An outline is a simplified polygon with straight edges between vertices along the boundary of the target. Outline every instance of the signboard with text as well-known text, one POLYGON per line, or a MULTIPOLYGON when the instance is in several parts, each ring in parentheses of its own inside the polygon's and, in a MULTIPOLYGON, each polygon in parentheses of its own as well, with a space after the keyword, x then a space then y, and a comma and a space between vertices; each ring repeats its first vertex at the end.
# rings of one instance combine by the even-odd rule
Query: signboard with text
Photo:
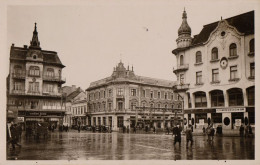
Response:
POLYGON ((200 125, 204 125, 204 119, 199 119, 199 123, 200 125))
POLYGON ((245 108, 222 108, 220 109, 216 109, 216 113, 225 113, 238 112, 246 112, 245 108))

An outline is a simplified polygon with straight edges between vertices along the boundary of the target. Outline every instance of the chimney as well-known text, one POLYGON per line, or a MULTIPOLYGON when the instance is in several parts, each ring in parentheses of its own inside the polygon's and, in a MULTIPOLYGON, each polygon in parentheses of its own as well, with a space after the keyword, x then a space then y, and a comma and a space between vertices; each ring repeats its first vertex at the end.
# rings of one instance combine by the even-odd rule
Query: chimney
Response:
POLYGON ((72 89, 75 90, 76 89, 76 85, 72 85, 72 89))
POLYGON ((16 44, 12 43, 12 47, 14 47, 14 45, 16 44))
POLYGON ((24 47, 26 50, 28 46, 26 45, 24 45, 24 47))

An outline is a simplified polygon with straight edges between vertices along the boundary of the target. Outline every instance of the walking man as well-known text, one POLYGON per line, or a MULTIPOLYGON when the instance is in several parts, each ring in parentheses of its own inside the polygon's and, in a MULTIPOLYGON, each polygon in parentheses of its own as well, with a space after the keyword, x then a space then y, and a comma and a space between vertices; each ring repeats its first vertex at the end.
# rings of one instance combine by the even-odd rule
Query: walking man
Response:
POLYGON ((181 130, 179 128, 179 124, 177 127, 176 125, 173 129, 173 133, 172 137, 174 134, 174 147, 176 143, 179 142, 179 147, 181 144, 181 130))
POLYGON ((190 123, 188 127, 186 130, 186 148, 188 148, 188 146, 189 140, 191 143, 191 147, 193 143, 193 137, 190 123))

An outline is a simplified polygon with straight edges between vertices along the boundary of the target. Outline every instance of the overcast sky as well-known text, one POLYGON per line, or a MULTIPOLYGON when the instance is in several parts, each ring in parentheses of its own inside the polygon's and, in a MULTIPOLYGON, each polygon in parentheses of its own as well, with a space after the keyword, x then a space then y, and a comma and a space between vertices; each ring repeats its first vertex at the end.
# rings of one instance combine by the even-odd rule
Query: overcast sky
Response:
POLYGON ((225 1, 172 1, 168 0, 158 1, 135 1, 130 1, 102 1, 86 1, 86 3, 79 5, 39 5, 41 6, 30 5, 8 6, 7 11, 7 48, 9 52, 12 42, 17 46, 29 45, 32 35, 34 27, 34 22, 37 22, 40 43, 43 50, 48 50, 57 51, 62 63, 66 66, 63 70, 63 76, 66 77, 66 85, 77 85, 84 89, 88 87, 91 82, 110 76, 115 66, 121 60, 126 65, 134 66, 134 70, 137 75, 176 81, 176 77, 171 70, 176 64, 175 56, 171 52, 176 46, 177 32, 182 20, 182 13, 185 7, 188 18, 188 23, 192 30, 192 36, 198 34, 202 29, 203 25, 211 23, 220 20, 221 16, 225 19, 240 14, 250 11, 255 10, 257 6, 255 1, 230 1, 230 4, 225 1))

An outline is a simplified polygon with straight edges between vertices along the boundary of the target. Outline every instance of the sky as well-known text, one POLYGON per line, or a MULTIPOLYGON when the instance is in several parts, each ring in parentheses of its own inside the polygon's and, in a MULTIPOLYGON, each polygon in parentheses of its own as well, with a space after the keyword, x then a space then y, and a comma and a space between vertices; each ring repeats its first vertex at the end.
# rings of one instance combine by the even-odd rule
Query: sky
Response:
POLYGON ((6 56, 9 56, 10 47, 12 43, 19 47, 29 44, 31 40, 35 22, 37 22, 38 36, 43 50, 49 50, 58 52, 59 58, 66 67, 63 70, 63 75, 66 79, 65 85, 75 85, 80 87, 84 90, 89 87, 90 82, 96 81, 111 75, 115 66, 122 60, 125 66, 129 65, 134 68, 135 74, 142 76, 157 78, 175 81, 176 77, 171 69, 176 65, 176 59, 172 52, 176 47, 177 32, 182 22, 182 14, 185 7, 188 18, 188 23, 192 30, 192 36, 197 34, 202 30, 203 25, 218 21, 222 18, 227 18, 250 11, 257 9, 256 1, 223 1, 179 1, 175 0, 149 1, 136 0, 128 1, 113 0, 111 1, 79 1, 82 3, 66 4, 53 4, 7 5, 7 43, 6 47, 7 51, 6 56))

